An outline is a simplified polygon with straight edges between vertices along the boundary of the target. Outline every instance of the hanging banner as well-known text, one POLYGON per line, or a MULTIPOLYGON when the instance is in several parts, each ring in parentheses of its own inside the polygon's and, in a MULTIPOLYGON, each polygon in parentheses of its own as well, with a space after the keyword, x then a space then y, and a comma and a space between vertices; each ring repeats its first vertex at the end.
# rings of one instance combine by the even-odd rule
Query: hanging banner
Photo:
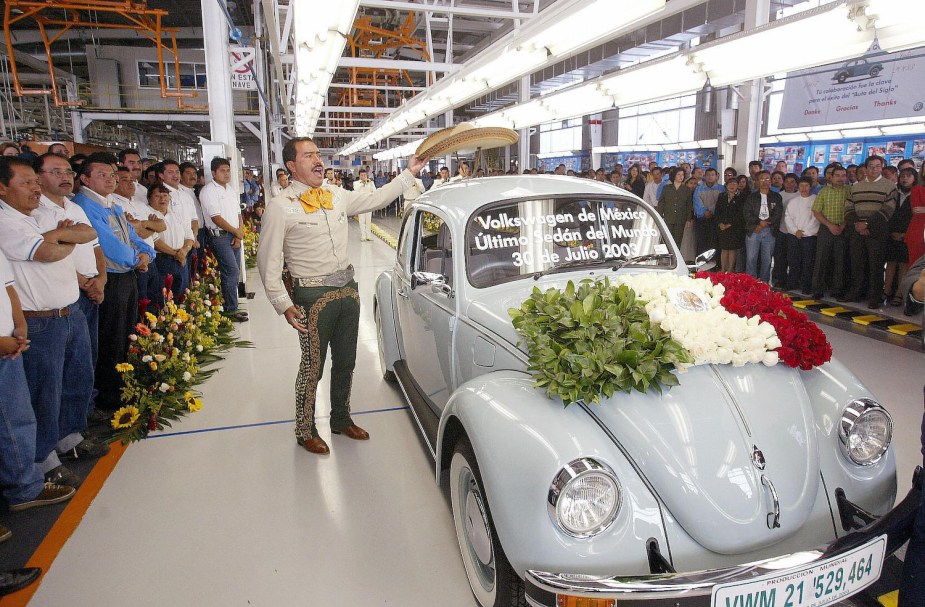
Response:
POLYGON ((896 53, 884 53, 876 42, 863 56, 845 62, 817 67, 787 74, 778 128, 810 127, 855 122, 873 122, 884 119, 918 117, 925 116, 925 56, 922 48, 896 53))
POLYGON ((252 47, 237 47, 230 51, 230 66, 231 86, 232 90, 256 90, 257 88, 251 69, 255 58, 255 49, 252 47))

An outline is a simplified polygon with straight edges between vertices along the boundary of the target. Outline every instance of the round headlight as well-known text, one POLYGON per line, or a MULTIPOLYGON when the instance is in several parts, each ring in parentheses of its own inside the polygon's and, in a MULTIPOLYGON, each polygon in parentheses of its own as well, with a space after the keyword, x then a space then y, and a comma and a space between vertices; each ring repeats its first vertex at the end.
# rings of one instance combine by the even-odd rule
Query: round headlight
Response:
POLYGON ((610 468, 586 457, 571 462, 558 473, 550 486, 548 497, 548 505, 551 517, 562 530, 573 537, 582 538, 590 537, 604 531, 616 518, 622 502, 622 493, 616 477, 610 468))
POLYGON ((845 453, 851 461, 859 465, 865 466, 874 464, 879 461, 888 448, 892 438, 892 419, 885 409, 872 399, 862 398, 849 403, 842 415, 840 423, 840 439, 845 453))

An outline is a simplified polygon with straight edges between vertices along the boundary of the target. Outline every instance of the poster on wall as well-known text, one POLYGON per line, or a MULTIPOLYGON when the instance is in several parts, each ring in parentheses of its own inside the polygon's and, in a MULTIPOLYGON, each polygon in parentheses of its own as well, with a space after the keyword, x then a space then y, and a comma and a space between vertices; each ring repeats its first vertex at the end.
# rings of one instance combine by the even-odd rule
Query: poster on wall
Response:
POLYGON ((814 146, 813 161, 814 164, 820 164, 826 162, 826 146, 814 146))
POLYGON ((877 40, 864 55, 844 62, 811 68, 787 74, 778 128, 806 127, 897 118, 925 117, 925 58, 917 49, 895 53, 886 53, 880 49, 877 40))

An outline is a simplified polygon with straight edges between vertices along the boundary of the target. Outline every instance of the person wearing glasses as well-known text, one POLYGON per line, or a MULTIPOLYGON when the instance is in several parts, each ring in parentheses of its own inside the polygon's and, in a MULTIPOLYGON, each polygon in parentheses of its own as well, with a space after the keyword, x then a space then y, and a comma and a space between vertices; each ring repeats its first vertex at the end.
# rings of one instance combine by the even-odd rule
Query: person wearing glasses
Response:
POLYGON ((111 195, 116 189, 117 159, 109 153, 94 153, 81 165, 79 178, 82 186, 73 200, 84 210, 97 233, 107 264, 107 279, 104 292, 104 298, 99 310, 99 325, 107 328, 99 336, 99 351, 95 369, 96 407, 105 414, 113 412, 120 406, 121 378, 115 367, 126 360, 129 342, 128 337, 138 319, 138 285, 135 272, 146 272, 156 252, 134 231, 122 207, 112 201, 111 195))

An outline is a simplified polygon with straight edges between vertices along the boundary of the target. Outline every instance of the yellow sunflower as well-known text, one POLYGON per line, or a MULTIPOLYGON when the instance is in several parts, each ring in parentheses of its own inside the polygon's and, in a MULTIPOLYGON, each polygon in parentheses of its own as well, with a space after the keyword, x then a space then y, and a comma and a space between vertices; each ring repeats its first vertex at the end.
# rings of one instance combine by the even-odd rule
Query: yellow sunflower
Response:
POLYGON ((117 372, 124 373, 133 371, 134 369, 133 365, 126 363, 118 363, 115 368, 117 372))
POLYGON ((115 412, 111 424, 114 429, 126 428, 131 426, 139 419, 139 411, 137 407, 133 406, 124 406, 115 412))
POLYGON ((184 399, 189 411, 194 412, 199 411, 202 407, 202 403, 201 399, 197 398, 194 393, 190 392, 186 392, 184 395, 184 399))
POLYGON ((153 325, 157 323, 157 319, 158 320, 156 316, 149 312, 145 312, 145 316, 148 321, 153 325))

